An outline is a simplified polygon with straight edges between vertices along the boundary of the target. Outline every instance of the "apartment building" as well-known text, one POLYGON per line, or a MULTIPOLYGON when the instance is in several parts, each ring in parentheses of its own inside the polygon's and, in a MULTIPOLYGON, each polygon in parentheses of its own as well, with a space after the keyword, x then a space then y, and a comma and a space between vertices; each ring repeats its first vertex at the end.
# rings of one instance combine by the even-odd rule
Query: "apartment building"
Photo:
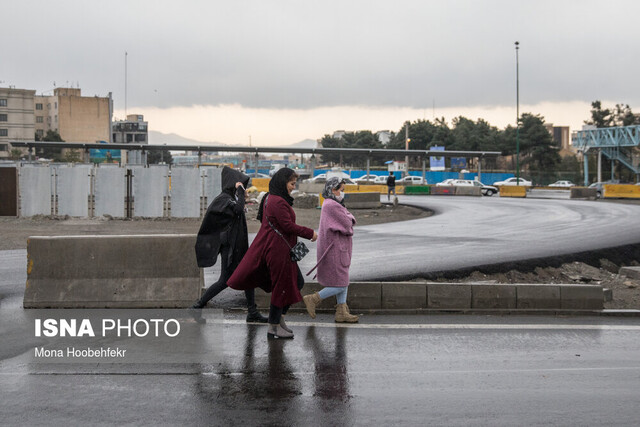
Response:
MULTIPOLYGON (((126 120, 113 122, 113 127, 112 142, 122 144, 148 144, 148 122, 144 121, 144 116, 139 114, 128 114, 126 120)), ((122 151, 122 162, 129 164, 146 164, 146 154, 139 151, 122 151)))
MULTIPOLYGON (((35 90, 19 89, 11 88, 0 88, 0 159, 8 159, 11 155, 12 148, 9 141, 33 141, 35 132, 34 119, 34 102, 35 90)), ((21 149, 23 153, 26 151, 21 149)))
POLYGON ((113 104, 111 93, 106 97, 93 96, 93 97, 82 96, 80 88, 55 88, 52 96, 41 95, 35 97, 35 103, 33 111, 35 118, 35 133, 42 138, 49 130, 57 131, 65 142, 92 142, 102 141, 111 142, 111 121, 113 109, 113 104))
POLYGON ((571 143, 570 130, 569 126, 552 126, 554 125, 546 122, 545 127, 552 137, 554 141, 558 143, 560 150, 560 155, 564 157, 570 155, 576 156, 576 151, 572 149, 571 143))

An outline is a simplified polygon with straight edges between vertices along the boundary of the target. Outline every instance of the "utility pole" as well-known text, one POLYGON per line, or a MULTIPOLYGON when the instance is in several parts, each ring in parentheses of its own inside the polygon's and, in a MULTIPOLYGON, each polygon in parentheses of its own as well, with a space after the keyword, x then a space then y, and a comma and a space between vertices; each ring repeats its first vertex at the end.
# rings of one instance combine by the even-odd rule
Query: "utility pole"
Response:
POLYGON ((125 50, 125 118, 126 120, 127 112, 127 58, 128 54, 125 50))
MULTIPOLYGON (((410 140, 409 135, 409 128, 410 122, 406 120, 405 125, 405 150, 409 150, 409 144, 410 140)), ((407 155, 405 159, 406 169, 405 177, 409 175, 409 155, 407 155)))
POLYGON ((517 105, 517 116, 516 121, 517 125, 516 132, 516 176, 517 180, 516 182, 519 187, 519 176, 520 178, 519 169, 519 55, 518 57, 519 49, 519 42, 517 41, 515 42, 516 58, 516 83, 517 105))

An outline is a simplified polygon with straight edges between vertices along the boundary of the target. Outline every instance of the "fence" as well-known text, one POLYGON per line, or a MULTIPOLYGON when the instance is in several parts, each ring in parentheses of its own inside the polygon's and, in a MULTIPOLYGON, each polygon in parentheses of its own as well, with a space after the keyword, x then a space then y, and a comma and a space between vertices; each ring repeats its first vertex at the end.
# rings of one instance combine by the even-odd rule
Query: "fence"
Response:
POLYGON ((17 209, 13 210, 17 216, 26 217, 38 215, 66 215, 76 217, 98 217, 107 215, 118 218, 123 217, 160 217, 193 218, 202 217, 208 205, 221 191, 221 169, 213 167, 204 167, 198 168, 177 166, 172 168, 166 165, 153 165, 149 167, 135 166, 120 167, 116 165, 98 166, 82 164, 75 165, 57 164, 46 165, 25 164, 17 166, 17 178, 14 192, 6 191, 0 194, 0 205, 9 205, 12 198, 17 198, 17 209))

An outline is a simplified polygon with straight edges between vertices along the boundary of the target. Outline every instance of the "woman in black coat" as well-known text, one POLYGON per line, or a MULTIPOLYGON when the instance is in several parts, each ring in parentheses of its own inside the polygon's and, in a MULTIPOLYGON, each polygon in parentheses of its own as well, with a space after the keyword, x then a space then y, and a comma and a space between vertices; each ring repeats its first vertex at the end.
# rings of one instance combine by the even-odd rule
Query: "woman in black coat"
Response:
MULTIPOLYGON (((221 258, 221 274, 217 282, 211 285, 199 300, 195 302, 192 308, 199 309, 204 307, 210 300, 227 287, 227 282, 244 256, 248 249, 248 236, 245 212, 245 191, 250 181, 250 177, 238 171, 225 166, 222 171, 222 191, 210 204, 204 217, 198 234, 195 248, 198 266, 202 268, 213 266, 219 254, 221 258)), ((267 319, 258 312, 255 302, 254 289, 247 289, 245 293, 248 309, 247 322, 267 323, 267 319)))

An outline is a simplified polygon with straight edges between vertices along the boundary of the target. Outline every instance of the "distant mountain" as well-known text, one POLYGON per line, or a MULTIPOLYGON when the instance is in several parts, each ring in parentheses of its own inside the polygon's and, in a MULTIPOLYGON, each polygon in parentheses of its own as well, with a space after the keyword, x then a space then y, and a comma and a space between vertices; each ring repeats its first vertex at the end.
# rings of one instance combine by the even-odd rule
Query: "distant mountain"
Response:
MULTIPOLYGON (((204 145, 227 146, 230 145, 218 142, 208 142, 200 141, 184 137, 174 133, 167 134, 156 131, 148 131, 149 139, 149 144, 156 144, 163 145, 161 144, 174 145, 204 145)), ((317 141, 312 139, 306 139, 290 145, 288 145, 289 147, 304 148, 317 148, 317 141)))
POLYGON ((289 144, 290 147, 309 148, 317 148, 317 141, 313 139, 306 139, 290 145, 289 144))
POLYGON ((148 131, 149 139, 149 144, 156 144, 179 145, 214 145, 219 146, 229 145, 224 143, 216 142, 205 142, 183 137, 179 135, 174 133, 166 134, 161 132, 155 131, 148 131))

